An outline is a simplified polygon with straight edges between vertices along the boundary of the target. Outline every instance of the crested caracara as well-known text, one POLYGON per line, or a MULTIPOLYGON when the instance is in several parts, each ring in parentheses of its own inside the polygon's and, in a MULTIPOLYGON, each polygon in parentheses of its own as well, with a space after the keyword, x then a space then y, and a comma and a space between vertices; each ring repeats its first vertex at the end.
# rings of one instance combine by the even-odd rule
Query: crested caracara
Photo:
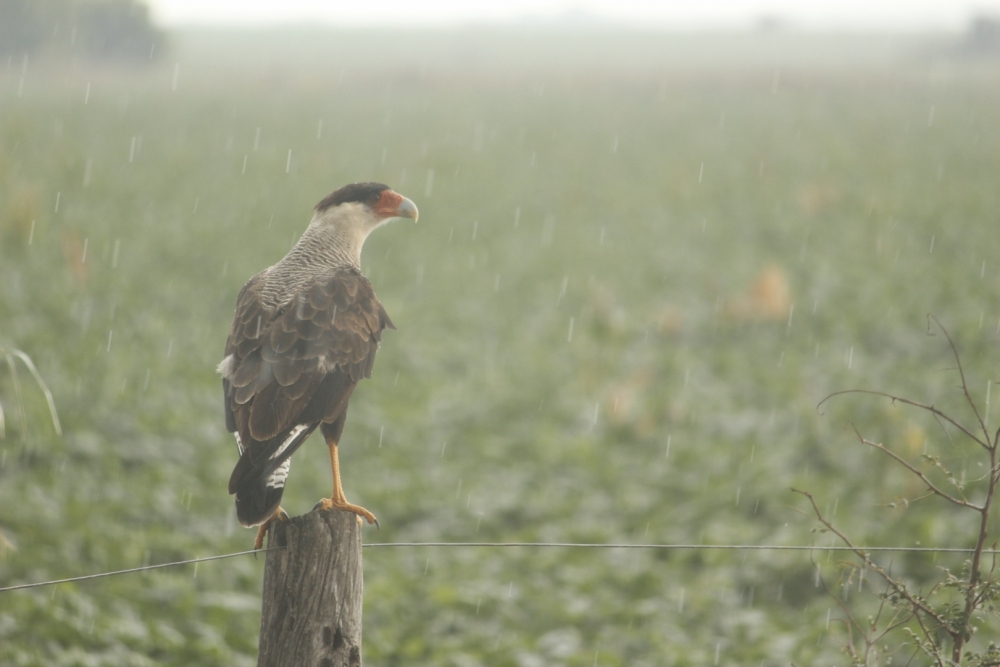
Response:
POLYGON ((234 435, 240 457, 229 479, 229 493, 236 495, 237 518, 245 527, 259 526, 254 548, 260 548, 270 520, 284 515, 280 502, 292 455, 318 426, 328 445, 333 481, 332 497, 321 500, 317 507, 350 511, 378 525, 373 513, 346 500, 341 484, 337 450, 346 420, 348 402, 357 383, 370 375, 383 330, 395 328, 360 268, 360 252, 367 235, 392 217, 418 218, 418 211, 413 202, 380 183, 355 183, 340 188, 319 202, 303 236, 281 261, 251 278, 240 292, 223 359, 217 368, 223 379, 225 424, 234 435))

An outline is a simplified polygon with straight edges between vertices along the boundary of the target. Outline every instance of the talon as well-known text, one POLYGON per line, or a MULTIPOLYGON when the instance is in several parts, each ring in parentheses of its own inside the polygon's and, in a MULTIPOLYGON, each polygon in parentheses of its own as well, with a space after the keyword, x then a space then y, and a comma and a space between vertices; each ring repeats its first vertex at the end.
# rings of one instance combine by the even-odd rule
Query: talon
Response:
POLYGON ((314 510, 318 509, 322 511, 331 510, 338 510, 350 512, 358 515, 359 520, 363 518, 370 524, 374 524, 379 527, 378 519, 372 513, 363 507, 350 503, 345 500, 338 501, 328 498, 324 498, 314 506, 314 510))
POLYGON ((263 546, 264 537, 267 534, 271 524, 276 520, 289 521, 289 515, 279 506, 271 516, 265 521, 259 525, 254 544, 254 550, 260 550, 263 546))

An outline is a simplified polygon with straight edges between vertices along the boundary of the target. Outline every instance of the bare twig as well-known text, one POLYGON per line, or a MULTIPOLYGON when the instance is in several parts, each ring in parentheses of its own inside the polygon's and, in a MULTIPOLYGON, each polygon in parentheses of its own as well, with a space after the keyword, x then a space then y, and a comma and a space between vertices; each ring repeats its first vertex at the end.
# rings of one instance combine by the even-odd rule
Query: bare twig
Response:
POLYGON ((963 499, 957 498, 940 489, 917 468, 888 448, 882 444, 871 441, 863 437, 852 422, 851 426, 861 443, 877 449, 890 457, 899 463, 916 476, 928 487, 929 491, 957 505, 980 511, 982 508, 963 499))
POLYGON ((844 647, 856 663, 858 658, 854 644, 854 640, 852 628, 856 629, 859 634, 865 638, 866 644, 868 643, 868 638, 864 629, 856 619, 840 596, 835 594, 831 589, 825 579, 819 572, 819 567, 815 560, 811 559, 814 566, 817 572, 817 578, 822 584, 828 596, 834 600, 845 616, 845 625, 847 628, 848 637, 844 647))
POLYGON ((933 415, 935 421, 941 429, 942 432, 948 440, 949 444, 953 447, 957 446, 955 441, 951 434, 946 427, 938 415, 933 415))
POLYGON ((847 394, 867 394, 889 398, 893 403, 897 402, 916 407, 929 412, 950 423, 972 439, 981 445, 985 449, 989 445, 978 437, 962 424, 950 416, 934 406, 885 392, 873 390, 861 389, 850 389, 834 392, 829 395, 817 404, 817 410, 825 403, 834 397, 847 394))
POLYGON ((925 637, 925 642, 930 644, 934 651, 928 651, 925 644, 921 644, 918 648, 935 661, 935 663, 941 667, 944 667, 943 657, 940 654, 940 647, 938 644, 936 636, 926 626, 923 619, 916 613, 914 617, 925 637))
MULTIPOLYGON (((967 402, 973 411, 988 443, 990 439, 990 434, 986 424, 978 409, 978 408, 969 391, 968 386, 958 350, 948 331, 934 315, 928 315, 928 330, 930 327, 930 319, 934 322, 942 332, 947 340, 953 356, 955 359, 961 382, 961 386, 967 402)), ((973 438, 980 442, 978 438, 973 438)))
MULTIPOLYGON (((823 515, 811 493, 792 489, 808 498, 818 521, 848 546, 865 566, 880 575, 895 595, 905 602, 905 606, 911 613, 904 617, 895 617, 886 623, 882 632, 876 632, 881 619, 883 605, 872 622, 872 640, 877 636, 879 641, 888 633, 912 621, 920 628, 919 634, 912 628, 907 630, 921 651, 937 665, 955 667, 961 664, 966 642, 972 637, 972 618, 997 596, 995 574, 998 560, 994 554, 988 573, 983 571, 982 557, 990 552, 987 548, 990 512, 1000 480, 1000 427, 992 434, 972 395, 958 349, 949 333, 936 317, 928 315, 928 335, 936 335, 930 331, 932 323, 944 334, 954 359, 964 399, 975 418, 977 426, 971 428, 933 405, 880 391, 857 389, 836 392, 823 399, 817 409, 830 399, 841 394, 856 393, 879 396, 926 411, 932 415, 953 447, 958 445, 946 425, 951 425, 978 445, 989 457, 989 472, 972 480, 977 484, 986 483, 985 495, 978 504, 969 500, 963 490, 966 480, 958 482, 936 457, 926 456, 927 460, 943 473, 956 490, 949 493, 938 485, 920 468, 881 443, 866 439, 852 422, 851 426, 860 443, 878 450, 903 467, 923 483, 931 495, 936 495, 953 504, 979 513, 979 530, 966 571, 957 576, 947 572, 946 580, 937 582, 926 594, 911 594, 904 581, 877 566, 862 547, 855 545, 823 515), (962 604, 949 604, 938 609, 930 601, 942 586, 959 589, 964 600, 962 604), (945 657, 943 641, 947 637, 951 640, 950 657, 945 657)), ((974 658, 976 665, 987 665, 993 653, 974 658)))
POLYGON ((893 591, 908 602, 914 609, 924 613, 950 634, 951 630, 947 620, 925 602, 911 594, 903 583, 887 573, 884 569, 875 563, 862 548, 856 546, 844 533, 839 530, 823 515, 811 493, 793 488, 792 491, 807 497, 812 506, 816 517, 829 531, 833 533, 854 552, 857 557, 870 569, 880 575, 887 584, 892 587, 893 591))

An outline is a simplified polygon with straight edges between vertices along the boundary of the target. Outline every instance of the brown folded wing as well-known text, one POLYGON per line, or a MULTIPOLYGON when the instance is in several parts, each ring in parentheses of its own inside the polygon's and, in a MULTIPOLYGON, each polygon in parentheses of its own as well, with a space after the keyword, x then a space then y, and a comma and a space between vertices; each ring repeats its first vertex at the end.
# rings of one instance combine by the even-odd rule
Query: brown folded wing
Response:
POLYGON ((223 380, 227 429, 238 433, 243 452, 230 483, 231 492, 239 482, 236 472, 242 469, 245 475, 265 464, 271 469, 292 454, 298 443, 270 459, 296 425, 333 421, 342 413, 357 382, 370 376, 383 329, 395 328, 377 298, 369 281, 356 269, 344 268, 309 282, 278 308, 268 307, 262 292, 266 274, 259 274, 246 283, 238 298, 236 313, 226 347, 231 373, 223 380))

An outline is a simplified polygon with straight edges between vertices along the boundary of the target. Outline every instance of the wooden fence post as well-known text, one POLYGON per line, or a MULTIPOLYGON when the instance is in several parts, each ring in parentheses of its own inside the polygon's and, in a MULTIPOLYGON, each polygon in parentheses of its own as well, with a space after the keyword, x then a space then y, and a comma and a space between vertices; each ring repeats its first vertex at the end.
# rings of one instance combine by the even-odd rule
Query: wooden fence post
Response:
POLYGON ((267 547, 282 546, 286 549, 266 553, 258 659, 257 667, 359 667, 361 663, 362 607, 363 593, 361 529, 355 514, 339 511, 313 511, 307 514, 271 524, 267 547))

